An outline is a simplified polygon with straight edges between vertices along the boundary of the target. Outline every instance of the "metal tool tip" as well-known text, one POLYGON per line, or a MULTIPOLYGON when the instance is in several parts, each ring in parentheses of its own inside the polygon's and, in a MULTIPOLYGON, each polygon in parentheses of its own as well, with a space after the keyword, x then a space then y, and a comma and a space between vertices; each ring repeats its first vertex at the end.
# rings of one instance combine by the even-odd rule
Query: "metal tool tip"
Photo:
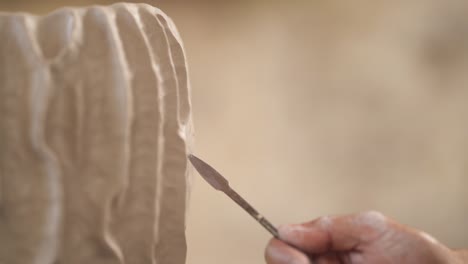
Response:
POLYGON ((188 154, 188 158, 192 164, 196 163, 202 161, 194 155, 192 154, 188 154))
POLYGON ((192 164, 201 176, 211 185, 216 189, 219 190, 224 191, 229 189, 229 184, 227 180, 218 172, 212 167, 208 164, 194 155, 189 153, 188 158, 192 164))

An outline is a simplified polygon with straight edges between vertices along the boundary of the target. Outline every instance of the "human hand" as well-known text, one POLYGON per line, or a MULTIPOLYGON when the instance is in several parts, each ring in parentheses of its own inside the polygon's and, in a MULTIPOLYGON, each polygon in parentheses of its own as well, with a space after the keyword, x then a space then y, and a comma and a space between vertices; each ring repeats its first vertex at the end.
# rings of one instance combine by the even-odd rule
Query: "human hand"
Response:
POLYGON ((354 264, 437 264, 460 263, 452 251, 425 233, 409 228, 394 221, 377 212, 368 212, 344 216, 323 217, 308 223, 296 225, 284 225, 279 228, 279 239, 272 239, 266 248, 265 257, 268 264, 331 264, 335 263, 354 264))

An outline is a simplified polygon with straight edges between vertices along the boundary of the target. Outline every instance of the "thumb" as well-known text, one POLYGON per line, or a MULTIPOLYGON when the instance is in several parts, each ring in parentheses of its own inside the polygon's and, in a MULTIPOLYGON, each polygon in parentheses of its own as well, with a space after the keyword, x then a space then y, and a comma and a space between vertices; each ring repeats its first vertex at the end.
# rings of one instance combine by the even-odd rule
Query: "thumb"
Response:
POLYGON ((377 212, 372 211, 363 213, 343 216, 322 217, 308 223, 293 225, 286 225, 280 226, 278 230, 280 239, 308 254, 320 254, 332 251, 346 251, 359 249, 362 244, 371 242, 379 238, 386 230, 389 222, 385 216, 377 212))

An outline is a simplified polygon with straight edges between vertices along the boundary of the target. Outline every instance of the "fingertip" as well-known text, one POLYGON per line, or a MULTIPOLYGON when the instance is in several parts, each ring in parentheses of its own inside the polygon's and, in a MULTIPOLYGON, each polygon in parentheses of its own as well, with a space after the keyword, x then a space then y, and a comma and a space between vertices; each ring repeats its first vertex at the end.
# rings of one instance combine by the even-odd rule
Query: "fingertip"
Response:
POLYGON ((295 246, 301 247, 301 245, 305 244, 310 239, 311 233, 313 237, 316 232, 315 232, 313 227, 302 225, 304 224, 290 224, 286 225, 282 225, 278 227, 278 230, 279 238, 284 241, 295 246))
POLYGON ((320 225, 320 221, 316 220, 303 224, 296 224, 282 225, 278 227, 279 238, 284 241, 288 244, 294 247, 299 249, 304 252, 312 254, 322 253, 326 250, 329 244, 330 239, 326 230, 320 225))
POLYGON ((329 229, 332 224, 332 218, 327 216, 323 216, 312 221, 299 224, 290 224, 280 225, 278 228, 279 237, 283 240, 289 238, 297 238, 302 236, 300 235, 309 232, 313 232, 313 233, 325 231, 329 229))
POLYGON ((284 225, 279 225, 277 229, 278 230, 278 234, 281 239, 284 239, 290 235, 290 225, 282 224, 284 225))
POLYGON ((279 225, 278 230, 279 238, 286 241, 297 240, 299 236, 300 238, 305 230, 303 226, 301 225, 292 224, 288 224, 286 225, 279 225))
POLYGON ((265 251, 265 258, 268 264, 311 264, 310 260, 306 255, 299 251, 293 248, 282 241, 277 239, 272 239, 268 244, 265 251))

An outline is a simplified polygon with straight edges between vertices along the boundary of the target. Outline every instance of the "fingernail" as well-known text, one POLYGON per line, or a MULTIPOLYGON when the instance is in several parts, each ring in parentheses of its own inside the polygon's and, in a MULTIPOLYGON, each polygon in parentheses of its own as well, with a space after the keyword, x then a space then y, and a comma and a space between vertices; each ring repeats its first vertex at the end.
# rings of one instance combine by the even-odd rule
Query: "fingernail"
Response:
POLYGON ((296 237, 302 235, 300 234, 306 230, 303 229, 305 229, 302 225, 298 225, 294 224, 295 225, 289 224, 287 225, 280 225, 278 228, 278 233, 281 239, 282 238, 283 239, 296 237))
POLYGON ((278 227, 278 233, 280 238, 284 239, 284 238, 289 236, 290 230, 290 225, 281 225, 279 226, 278 227))

